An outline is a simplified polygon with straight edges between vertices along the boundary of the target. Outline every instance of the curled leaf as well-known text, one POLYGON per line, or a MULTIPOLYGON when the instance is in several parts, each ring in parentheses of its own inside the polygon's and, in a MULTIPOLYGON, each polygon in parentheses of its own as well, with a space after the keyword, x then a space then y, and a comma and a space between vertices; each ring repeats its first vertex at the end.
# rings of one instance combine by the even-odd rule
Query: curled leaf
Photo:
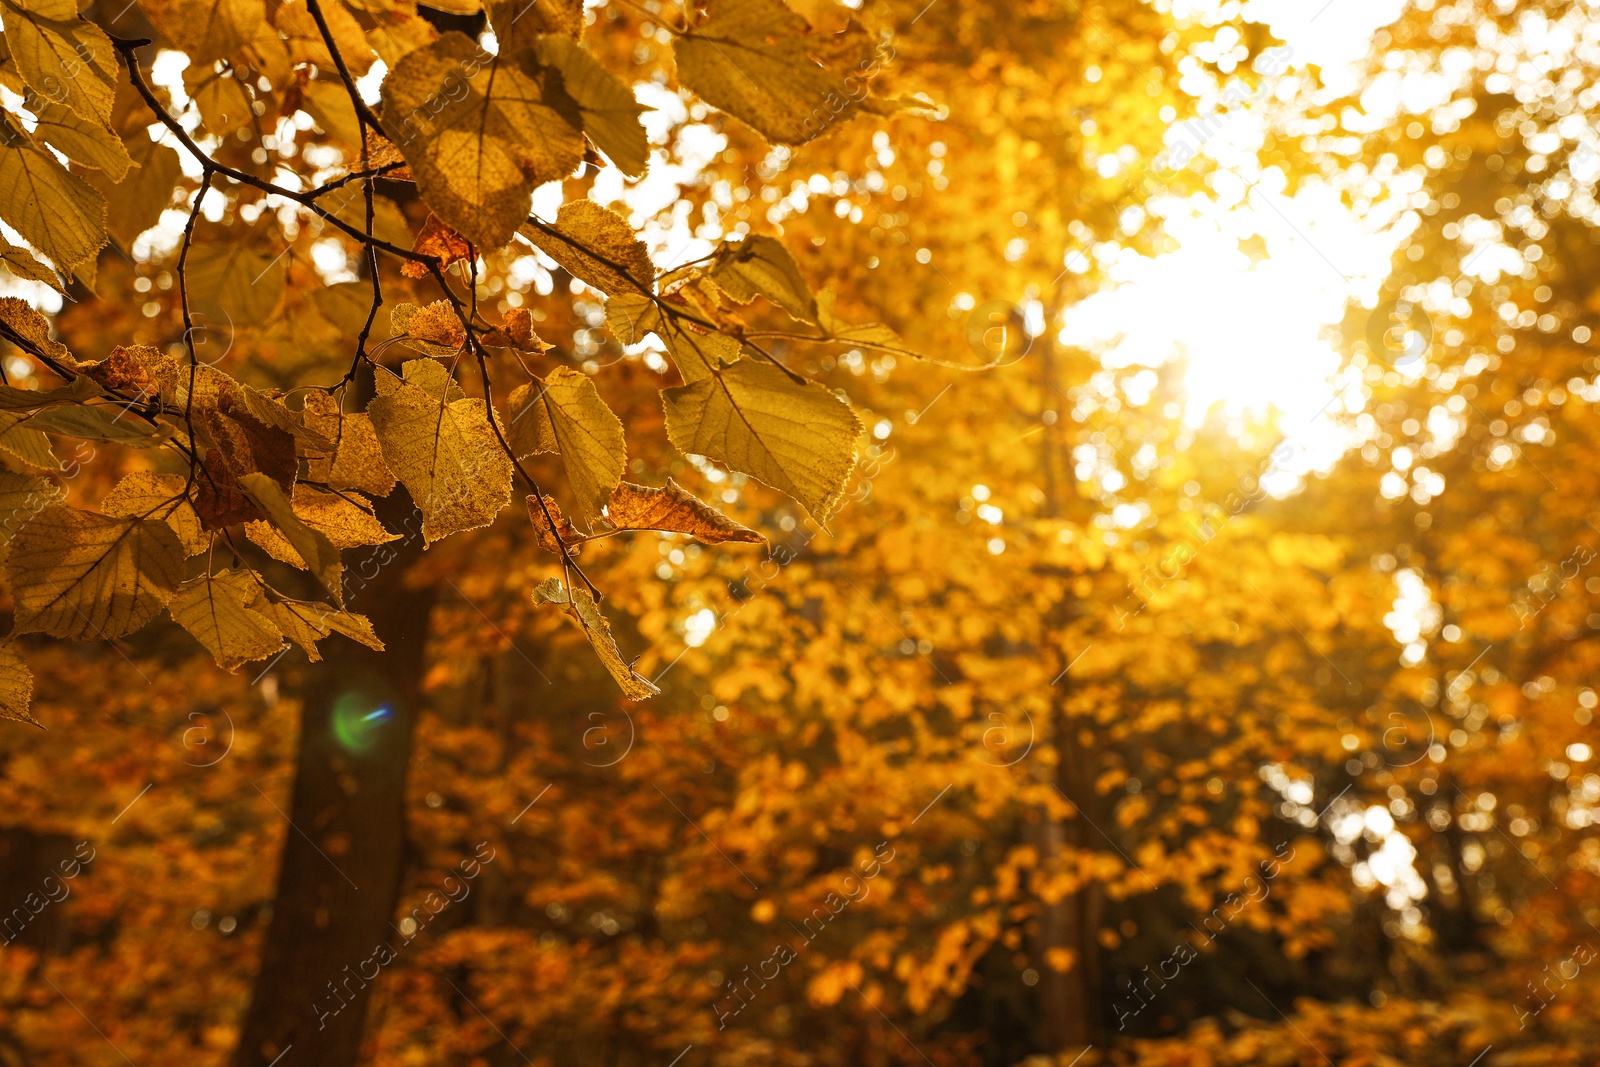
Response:
POLYGON ((686 534, 706 544, 718 544, 728 542, 765 543, 762 535, 734 521, 703 502, 669 478, 664 488, 653 488, 624 481, 618 485, 609 502, 606 518, 617 530, 651 530, 686 534))
POLYGON ((552 578, 541 583, 533 592, 534 604, 554 604, 564 606, 583 632, 603 664, 618 684, 627 700, 642 700, 661 692, 654 684, 637 673, 631 664, 624 661, 612 635, 609 624, 589 590, 581 586, 570 589, 558 579, 552 578))

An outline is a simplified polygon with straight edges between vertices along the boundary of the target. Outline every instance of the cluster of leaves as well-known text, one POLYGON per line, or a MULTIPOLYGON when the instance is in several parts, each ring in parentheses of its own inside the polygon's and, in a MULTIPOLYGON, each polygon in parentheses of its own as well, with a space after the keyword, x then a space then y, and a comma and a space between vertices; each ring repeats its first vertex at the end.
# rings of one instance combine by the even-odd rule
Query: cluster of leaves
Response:
MULTIPOLYGON (((221 143, 207 151, 173 114, 140 65, 140 42, 116 38, 63 3, 7 4, 2 75, 21 100, 0 148, 0 214, 48 263, 10 246, 0 251, 15 276, 62 287, 57 271, 91 290, 108 228, 127 245, 145 226, 120 230, 106 203, 127 202, 137 223, 151 224, 179 187, 176 151, 145 135, 152 122, 200 168, 199 187, 177 194, 189 211, 176 262, 184 334, 178 351, 125 344, 100 361, 83 361, 51 338, 45 319, 15 298, 0 308, 0 334, 65 384, 53 389, 5 388, 5 471, 7 567, 19 633, 116 640, 167 610, 227 668, 274 655, 290 640, 308 651, 332 631, 381 648, 368 620, 346 609, 341 552, 421 535, 425 544, 490 524, 510 502, 515 475, 527 481, 529 513, 541 543, 561 560, 563 575, 533 595, 569 610, 629 699, 656 691, 618 653, 592 585, 573 559, 583 542, 629 530, 670 530, 712 542, 760 540, 674 484, 662 490, 625 481, 625 429, 586 373, 561 365, 539 374, 526 363, 548 352, 523 308, 488 322, 473 287, 482 255, 525 241, 607 299, 607 319, 622 344, 658 339, 684 383, 660 391, 670 443, 792 495, 820 523, 835 509, 855 461, 862 424, 843 398, 780 363, 739 315, 758 296, 790 316, 796 328, 759 335, 905 351, 891 329, 838 320, 831 291, 814 292, 779 240, 751 235, 690 266, 659 273, 628 220, 586 198, 571 198, 549 222, 528 213, 533 190, 603 156, 634 178, 645 172, 649 150, 633 91, 581 44, 585 12, 576 0, 489 3, 494 52, 459 31, 438 32, 410 0, 352 5, 326 0, 266 7, 246 1, 213 8, 151 0, 147 15, 203 75, 188 82, 206 134, 221 143), (210 239, 198 223, 215 194, 258 205, 291 204, 362 248, 372 296, 347 375, 331 388, 256 389, 200 361, 196 343, 202 301, 243 325, 271 316, 284 285, 282 259, 264 252, 264 226, 247 241, 210 239), (272 86, 286 115, 303 106, 344 143, 346 166, 314 186, 309 173, 272 181, 223 160, 228 135, 266 110, 272 86), (130 473, 94 511, 68 505, 52 479, 51 434, 147 450, 150 468, 130 473), (383 298, 379 254, 439 287, 434 303, 390 306, 391 339, 367 347, 383 298), (411 183, 432 215, 411 248, 386 239, 376 182, 411 183), (525 459, 556 452, 570 487, 571 518, 526 474, 525 459), (373 504, 402 484, 421 515, 420 531, 378 519, 373 504), (291 596, 267 575, 260 553, 310 574, 322 599, 291 596), (363 99, 354 80, 380 58, 389 67, 376 110, 363 99), (491 363, 523 379, 500 399, 491 381, 491 363), (422 354, 394 370, 376 357, 393 346, 422 354), (370 372, 376 394, 358 411, 352 386, 370 372), (119 109, 116 83, 122 66, 137 97, 119 109)), ((847 90, 840 71, 870 54, 872 41, 855 26, 821 37, 779 0, 726 0, 679 35, 679 81, 774 141, 801 142, 819 104, 847 90)), ((27 718, 28 673, 12 645, 4 646, 5 714, 27 718)), ((854 92, 829 121, 897 106, 854 92)))

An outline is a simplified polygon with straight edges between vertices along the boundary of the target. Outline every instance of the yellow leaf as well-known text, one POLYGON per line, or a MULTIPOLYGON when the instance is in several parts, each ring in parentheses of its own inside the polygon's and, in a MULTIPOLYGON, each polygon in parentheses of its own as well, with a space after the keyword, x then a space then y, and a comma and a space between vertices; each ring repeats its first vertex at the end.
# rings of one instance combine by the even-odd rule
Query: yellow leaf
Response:
POLYGON ((798 146, 814 138, 832 123, 847 120, 860 109, 860 90, 852 93, 844 78, 823 68, 812 57, 816 42, 806 21, 778 0, 721 0, 713 7, 713 15, 676 42, 674 50, 680 83, 716 107, 740 119, 772 142, 798 146))
POLYGON ((559 36, 546 36, 537 42, 540 62, 561 72, 563 87, 576 104, 582 116, 582 129, 589 140, 629 177, 639 178, 647 171, 649 155, 648 137, 639 117, 645 109, 637 100, 629 86, 605 68, 575 40, 559 36))
POLYGON ((0 719, 24 722, 43 727, 29 711, 33 690, 33 675, 12 643, 0 644, 0 719))
POLYGON ((622 423, 599 396, 591 377, 578 371, 558 366, 540 383, 517 386, 507 399, 512 412, 509 440, 519 459, 529 455, 552 451, 560 454, 583 521, 592 525, 605 507, 621 479, 626 462, 626 448, 622 423))
MULTIPOLYGON (((323 492, 298 484, 294 487, 292 503, 295 514, 311 529, 322 534, 335 548, 342 549, 375 545, 398 539, 399 535, 391 533, 368 511, 344 496, 323 492)), ((246 536, 275 558, 299 568, 305 569, 304 560, 290 542, 269 523, 258 521, 245 523, 246 536)))
POLYGON ((338 549, 321 533, 312 529, 298 516, 277 482, 269 474, 249 473, 238 477, 239 487, 266 515, 269 522, 285 537, 311 573, 338 604, 342 604, 342 567, 338 549))
POLYGON ((23 425, 32 430, 143 448, 154 447, 173 435, 174 427, 167 425, 155 425, 136 415, 131 415, 121 404, 103 403, 93 404, 77 403, 63 405, 27 416, 23 425))
POLYGON ((12 588, 17 632, 37 632, 85 640, 118 638, 138 629, 155 617, 173 596, 181 579, 183 552, 176 533, 167 522, 157 519, 117 518, 58 505, 50 505, 27 522, 13 540, 6 568, 12 588))
POLYGON ((756 235, 735 243, 726 243, 718 248, 709 276, 728 295, 741 303, 748 303, 757 296, 764 297, 796 319, 811 323, 818 321, 817 302, 793 258, 782 244, 772 237, 756 235))
POLYGON ((392 492, 396 479, 385 462, 371 419, 364 413, 340 413, 338 399, 320 389, 307 393, 302 414, 306 425, 337 445, 332 459, 314 458, 308 462, 309 480, 322 482, 334 489, 353 489, 380 497, 392 492))
POLYGON ((66 347, 50 337, 48 321, 41 314, 21 299, 13 296, 0 297, 0 327, 11 332, 50 358, 72 365, 76 362, 66 347))
POLYGON ((691 384, 704 379, 739 360, 742 346, 736 338, 697 325, 693 322, 662 311, 651 298, 642 294, 619 293, 607 299, 606 310, 608 324, 625 344, 636 344, 652 332, 660 339, 684 381, 691 384))
POLYGON ((190 54, 192 65, 209 67, 215 60, 227 58, 250 43, 265 27, 265 3, 261 0, 141 0, 141 4, 153 23, 177 46, 190 54))
MULTIPOLYGON (((336 67, 305 0, 286 0, 270 8, 271 21, 284 40, 293 64, 310 63, 325 71, 334 71, 336 67)), ((358 78, 364 76, 371 66, 374 56, 358 21, 341 0, 319 0, 319 6, 342 58, 353 75, 358 78)), ((351 143, 359 147, 358 139, 351 143)))
POLYGON ((185 265, 185 270, 192 313, 202 316, 222 316, 224 320, 196 323, 226 331, 262 326, 268 322, 282 295, 287 275, 287 258, 283 244, 273 247, 264 237, 259 243, 252 241, 250 234, 215 232, 191 245, 185 265))
POLYGON ((54 157, 34 146, 13 126, 9 116, 0 116, 0 214, 22 237, 66 272, 92 277, 92 263, 97 252, 106 242, 104 198, 82 179, 70 172, 54 157))
POLYGON ((80 165, 101 171, 113 182, 121 181, 132 165, 132 161, 120 137, 97 121, 85 118, 61 104, 51 103, 30 93, 24 102, 37 118, 35 137, 43 140, 80 165))
POLYGON ((445 300, 437 300, 424 307, 408 303, 399 303, 391 311, 391 337, 399 339, 405 346, 428 355, 444 358, 455 356, 466 342, 466 333, 449 302, 445 300))
POLYGON ((357 17, 363 26, 367 43, 390 68, 397 66, 405 56, 436 41, 439 35, 431 23, 417 13, 414 4, 409 10, 402 10, 400 5, 386 6, 382 0, 374 3, 355 2, 352 6, 363 9, 357 17))
POLYGON ((558 556, 563 555, 563 544, 567 545, 567 555, 577 555, 581 547, 581 536, 569 518, 563 515, 556 500, 547 494, 541 498, 530 495, 525 498, 531 520, 542 548, 558 556))
POLYGON ((383 86, 385 132, 404 154, 424 200, 442 220, 486 251, 504 246, 528 216, 533 188, 546 181, 563 178, 574 170, 584 155, 582 134, 545 100, 544 79, 531 53, 489 55, 465 35, 451 31, 432 44, 407 54, 387 77, 383 86))
POLYGON ((203 529, 199 516, 185 495, 187 479, 179 475, 166 475, 143 471, 135 471, 125 476, 102 501, 101 510, 103 514, 115 517, 163 517, 176 531, 186 557, 196 556, 206 551, 211 542, 210 535, 203 529))
POLYGON ((651 290, 655 271, 645 246, 638 240, 632 227, 619 215, 587 199, 568 201, 559 210, 552 234, 530 224, 522 227, 519 232, 577 278, 607 294, 637 294, 651 290))
POLYGON ((153 141, 142 132, 129 137, 125 147, 135 167, 131 167, 120 180, 115 180, 105 171, 92 172, 85 177, 103 196, 107 203, 106 226, 112 236, 126 251, 139 236, 158 223, 162 212, 171 204, 174 190, 181 176, 179 155, 173 148, 153 141))
POLYGON ((502 49, 518 49, 537 42, 543 34, 560 34, 575 39, 580 36, 583 28, 583 0, 490 0, 488 7, 489 20, 502 49))
POLYGON ((854 464, 861 423, 846 403, 817 383, 795 383, 777 366, 745 360, 691 385, 663 390, 668 438, 682 452, 701 455, 751 476, 796 498, 820 524, 831 515, 854 464))
POLYGON ((443 366, 434 360, 412 360, 403 365, 404 380, 383 369, 377 373, 377 395, 367 408, 388 466, 396 473, 423 514, 423 533, 425 545, 456 532, 487 526, 510 501, 512 463, 493 432, 483 400, 464 397, 443 366))
POLYGON ((49 478, 0 470, 0 561, 8 552, 11 541, 26 521, 46 507, 65 498, 65 489, 49 478))
POLYGON ((569 616, 575 620, 608 671, 616 681, 627 699, 642 700, 661 692, 655 685, 635 672, 631 664, 624 661, 612 635, 608 622, 587 588, 580 586, 572 593, 559 579, 551 578, 542 583, 533 591, 534 604, 555 604, 567 607, 569 616))
POLYGON ((284 647, 284 635, 273 620, 247 606, 258 594, 259 586, 246 571, 227 571, 214 575, 202 575, 184 583, 169 608, 172 617, 210 652, 221 669, 232 671, 244 663, 273 656, 284 647))
POLYGON ((622 481, 609 501, 606 518, 614 528, 622 530, 652 530, 686 534, 709 545, 730 542, 764 543, 765 538, 755 531, 745 527, 713 509, 668 478, 665 488, 653 488, 622 481))
POLYGON ((4 10, 5 40, 20 75, 29 88, 47 100, 63 105, 84 119, 109 127, 114 102, 118 60, 108 35, 96 25, 78 17, 75 10, 69 18, 53 19, 33 14, 8 0, 0 8, 4 10))
POLYGON ((49 438, 44 433, 25 424, 28 415, 7 411, 0 411, 0 452, 10 456, 35 469, 52 471, 59 470, 61 466, 51 449, 49 438))
POLYGON ((14 245, 0 236, 0 261, 16 278, 45 283, 60 292, 65 291, 61 282, 54 270, 25 249, 14 245))
POLYGON ((369 619, 359 614, 337 610, 325 604, 287 599, 272 599, 264 594, 259 595, 250 605, 251 609, 270 618, 289 638, 302 647, 311 662, 318 662, 321 658, 316 642, 334 632, 338 632, 377 651, 384 651, 383 642, 377 638, 369 619))
POLYGON ((901 338, 893 329, 881 323, 872 323, 852 325, 839 318, 835 313, 836 294, 830 289, 823 289, 816 294, 816 304, 818 313, 817 324, 825 334, 841 341, 899 347, 903 345, 901 338))
POLYGON ((219 138, 224 138, 250 125, 255 119, 252 94, 244 83, 230 71, 213 71, 209 65, 199 66, 192 65, 184 71, 185 90, 193 100, 204 132, 219 138))

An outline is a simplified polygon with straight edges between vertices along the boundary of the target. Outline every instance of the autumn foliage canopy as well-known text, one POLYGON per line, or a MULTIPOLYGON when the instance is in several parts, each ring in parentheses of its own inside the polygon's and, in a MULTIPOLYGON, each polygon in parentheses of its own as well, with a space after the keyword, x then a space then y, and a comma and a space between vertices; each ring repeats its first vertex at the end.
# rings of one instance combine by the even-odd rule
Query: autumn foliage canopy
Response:
POLYGON ((1594 681, 1600 662, 1600 362, 1594 358, 1600 22, 1584 4, 1420 0, 1381 16, 1350 0, 1282 19, 1236 3, 893 0, 0 0, 0 802, 0 1067, 37 1065, 927 1065, 1588 1064, 1600 1057, 1594 681))

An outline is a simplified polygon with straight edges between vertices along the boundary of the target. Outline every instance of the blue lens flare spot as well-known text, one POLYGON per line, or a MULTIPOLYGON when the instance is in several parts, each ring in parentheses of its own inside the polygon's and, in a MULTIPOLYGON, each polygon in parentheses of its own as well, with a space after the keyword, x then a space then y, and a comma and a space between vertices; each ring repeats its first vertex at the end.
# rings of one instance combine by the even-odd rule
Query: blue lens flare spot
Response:
POLYGON ((349 693, 339 697, 333 708, 331 727, 335 741, 348 752, 359 755, 370 751, 378 739, 383 728, 393 716, 391 708, 385 704, 373 709, 371 700, 356 693, 349 693))

